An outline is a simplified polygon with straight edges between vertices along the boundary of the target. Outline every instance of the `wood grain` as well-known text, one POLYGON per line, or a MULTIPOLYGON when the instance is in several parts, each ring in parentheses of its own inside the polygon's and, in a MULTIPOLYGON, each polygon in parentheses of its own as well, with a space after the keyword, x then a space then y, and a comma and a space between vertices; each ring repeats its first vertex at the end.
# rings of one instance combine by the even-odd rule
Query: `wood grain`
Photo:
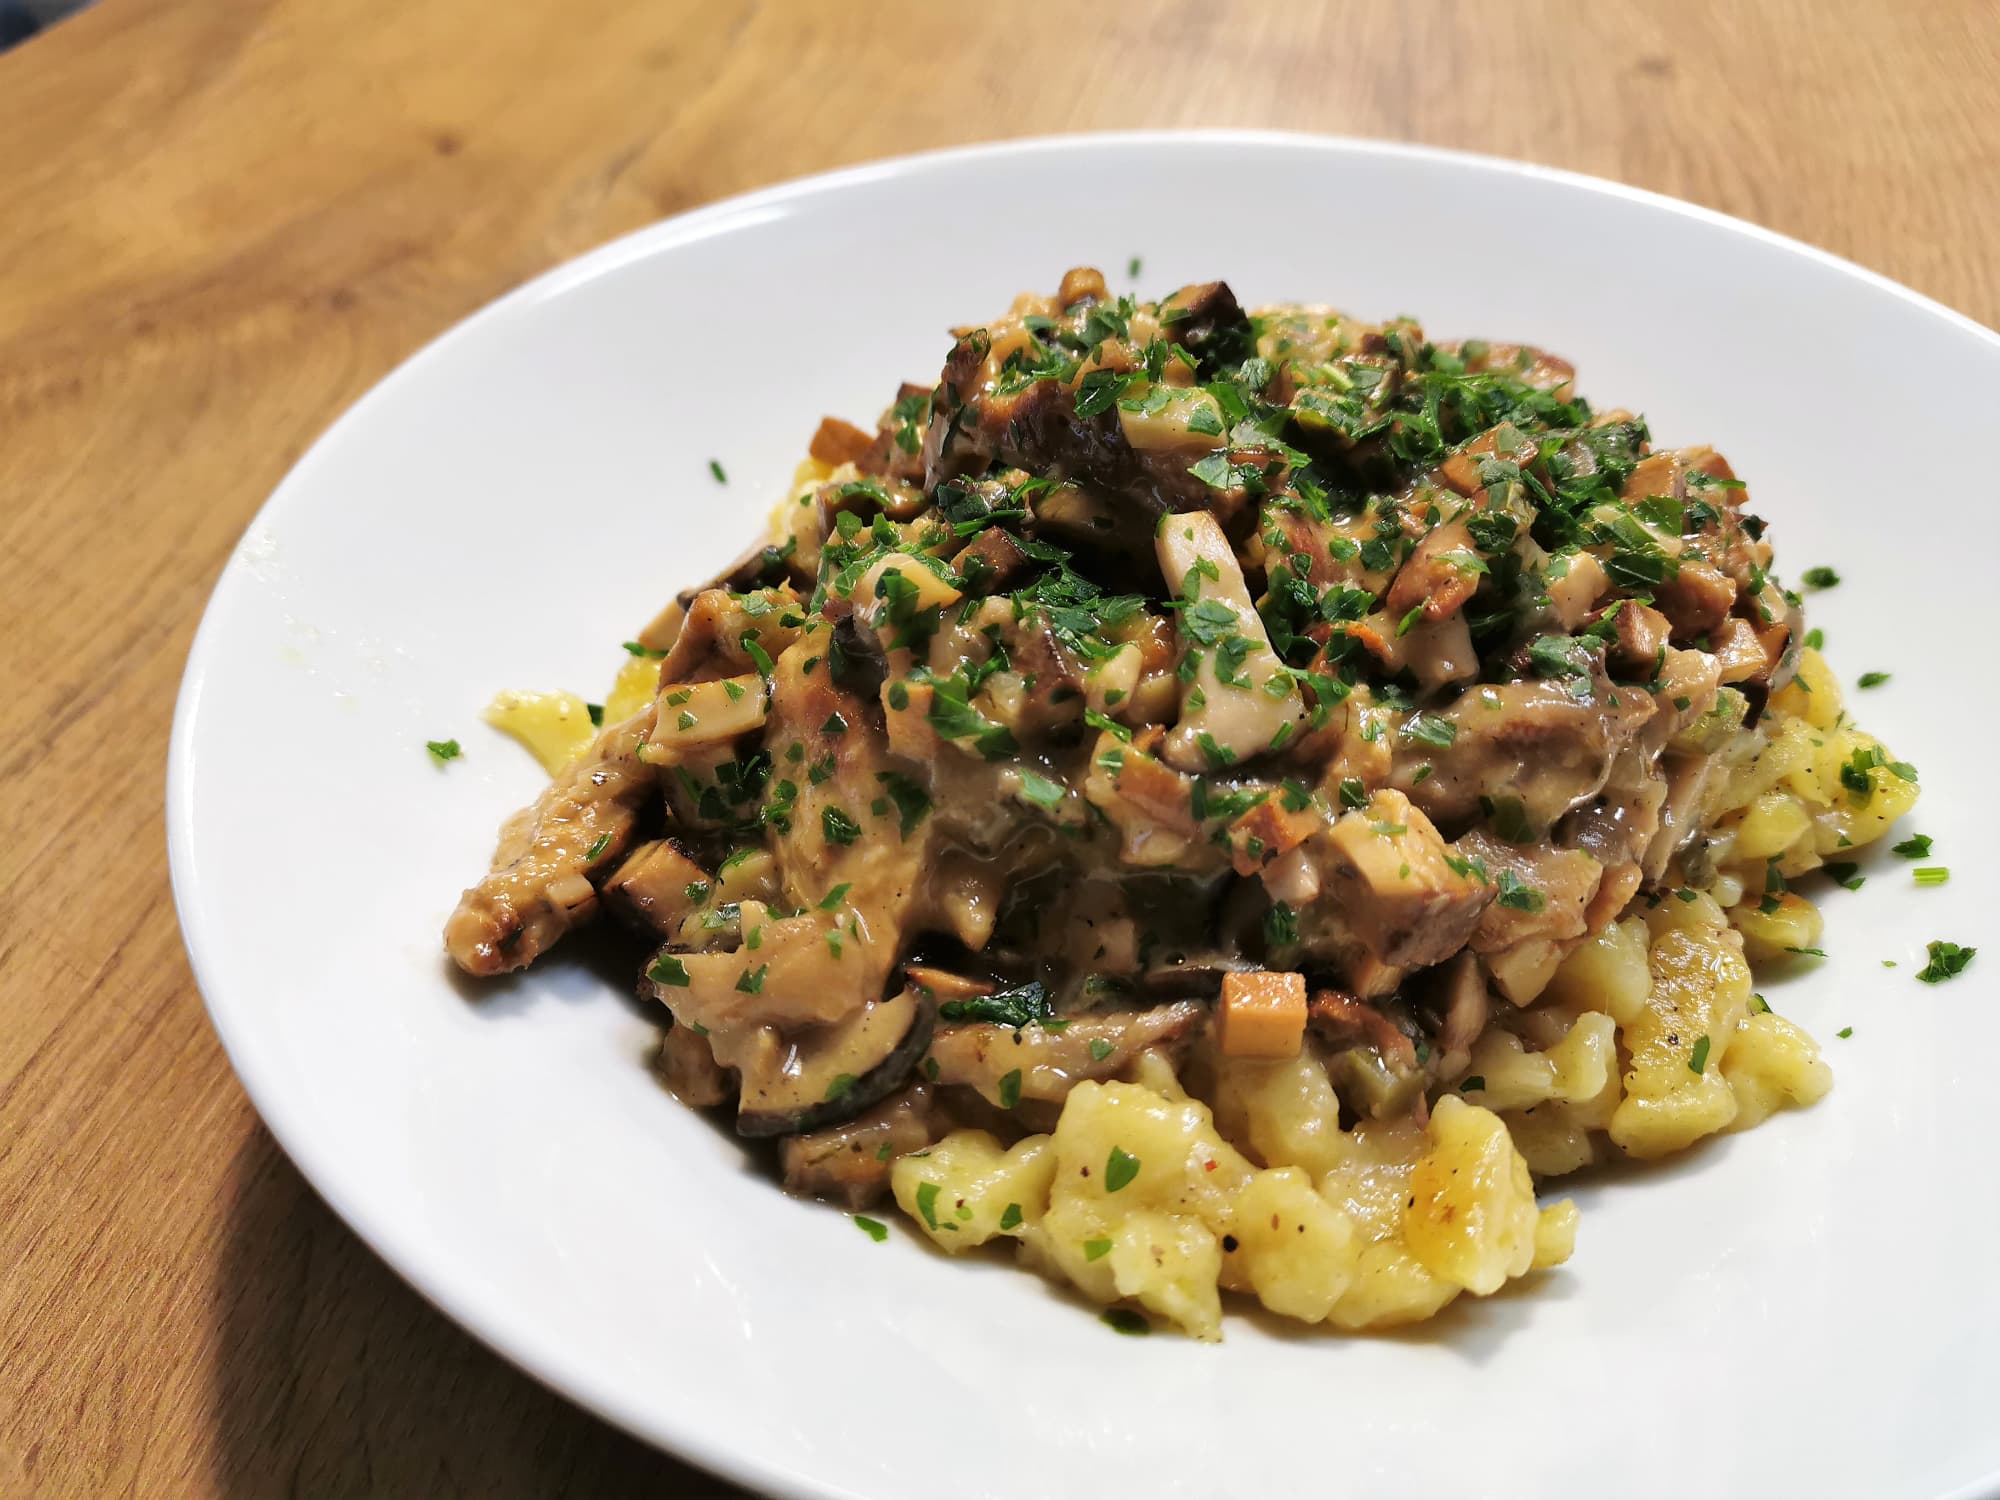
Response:
POLYGON ((0 1494, 709 1494, 722 1488, 588 1418, 511 1370, 422 1304, 330 1215, 273 1146, 233 1082, 189 979, 167 890, 161 804, 163 748, 181 665, 206 592, 256 505, 327 421, 410 350, 512 284, 620 232, 726 193, 868 157, 999 136, 1146 125, 1243 125, 1345 132, 1479 149, 1607 175, 1746 216, 1855 258, 1992 324, 2000 314, 2000 15, 1990 1, 1518 4, 933 3, 568 0, 556 7, 413 0, 389 7, 328 0, 106 0, 0 60, 0 946, 0 1494))

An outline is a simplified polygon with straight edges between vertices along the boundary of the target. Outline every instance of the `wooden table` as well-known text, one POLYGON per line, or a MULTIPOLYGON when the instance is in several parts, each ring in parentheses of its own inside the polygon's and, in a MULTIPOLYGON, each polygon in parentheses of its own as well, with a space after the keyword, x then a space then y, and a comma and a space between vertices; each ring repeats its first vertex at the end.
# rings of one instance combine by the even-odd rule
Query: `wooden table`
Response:
POLYGON ((191 985, 169 897, 162 834, 162 755, 181 665, 207 591, 253 509, 327 422, 407 353, 507 287, 612 236, 727 193, 877 155, 1014 134, 1165 124, 1301 127, 1481 149, 1606 175, 1710 204, 1839 251, 1992 323, 2000 320, 2000 13, 1991 1, 1485 4, 943 3, 578 0, 538 7, 475 0, 109 0, 0 60, 0 870, 0 1494, 721 1494, 723 1488, 597 1423, 511 1369, 433 1312, 336 1221, 277 1150, 236 1087, 191 985))

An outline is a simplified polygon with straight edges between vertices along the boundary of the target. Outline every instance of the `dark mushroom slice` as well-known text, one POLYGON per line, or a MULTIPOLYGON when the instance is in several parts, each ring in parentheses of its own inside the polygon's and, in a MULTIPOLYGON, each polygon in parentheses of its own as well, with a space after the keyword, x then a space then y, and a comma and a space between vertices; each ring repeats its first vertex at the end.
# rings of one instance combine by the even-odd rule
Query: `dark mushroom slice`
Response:
POLYGON ((828 674, 835 685, 865 701, 871 701, 878 695, 887 675, 887 662, 882 646, 874 631, 863 628, 852 613, 842 616, 834 625, 828 657, 828 674))
POLYGON ((818 1130, 851 1119, 883 1099, 906 1081, 931 1040, 935 1019, 935 1004, 912 988, 869 1003, 847 1019, 784 1038, 768 1027, 738 1062, 741 1082, 737 1132, 747 1137, 770 1137, 818 1130))
POLYGON ((672 842, 663 838, 638 845, 603 885, 601 891, 614 912, 631 925, 645 931, 671 935, 680 920, 701 903, 713 877, 672 842))
MULTIPOLYGON (((663 1033, 650 1061, 653 1072, 675 1097, 691 1108, 710 1108, 724 1103, 732 1094, 728 1072, 717 1063, 706 1038, 688 1026, 674 1024, 663 1033)), ((641 980, 641 999, 651 999, 651 989, 641 980)))
POLYGON ((939 1116, 927 1084, 918 1080, 850 1121, 821 1130, 784 1137, 778 1146, 785 1190, 838 1203, 851 1210, 862 1209, 886 1196, 894 1158, 923 1149, 937 1141, 950 1123, 939 1116))

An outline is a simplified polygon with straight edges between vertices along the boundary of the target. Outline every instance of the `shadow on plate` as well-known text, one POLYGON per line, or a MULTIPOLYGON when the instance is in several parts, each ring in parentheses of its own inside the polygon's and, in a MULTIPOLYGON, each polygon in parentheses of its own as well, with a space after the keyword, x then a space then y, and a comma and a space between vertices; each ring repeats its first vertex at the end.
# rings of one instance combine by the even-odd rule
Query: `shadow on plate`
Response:
POLYGON ((232 1170, 224 1252, 211 1299, 221 1353, 208 1373, 216 1490, 227 1497, 416 1495, 521 1497, 646 1495, 747 1500, 743 1492, 647 1447, 564 1401, 474 1341, 397 1278, 319 1199, 261 1126, 246 1141, 232 1170))

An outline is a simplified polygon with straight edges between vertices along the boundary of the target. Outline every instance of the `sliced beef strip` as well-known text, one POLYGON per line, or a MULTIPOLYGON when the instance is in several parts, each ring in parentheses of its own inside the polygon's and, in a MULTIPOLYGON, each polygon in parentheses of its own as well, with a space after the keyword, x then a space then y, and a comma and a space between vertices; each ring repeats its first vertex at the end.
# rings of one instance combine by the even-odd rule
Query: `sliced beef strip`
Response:
POLYGON ((489 875, 463 894, 445 927, 445 947, 452 960, 467 973, 484 977, 524 968, 597 909, 595 879, 615 868, 624 857, 641 813, 657 785, 658 771, 640 760, 637 752, 655 723, 655 707, 651 704, 632 718, 603 730, 586 752, 560 772, 533 805, 515 814, 504 826, 489 875))

